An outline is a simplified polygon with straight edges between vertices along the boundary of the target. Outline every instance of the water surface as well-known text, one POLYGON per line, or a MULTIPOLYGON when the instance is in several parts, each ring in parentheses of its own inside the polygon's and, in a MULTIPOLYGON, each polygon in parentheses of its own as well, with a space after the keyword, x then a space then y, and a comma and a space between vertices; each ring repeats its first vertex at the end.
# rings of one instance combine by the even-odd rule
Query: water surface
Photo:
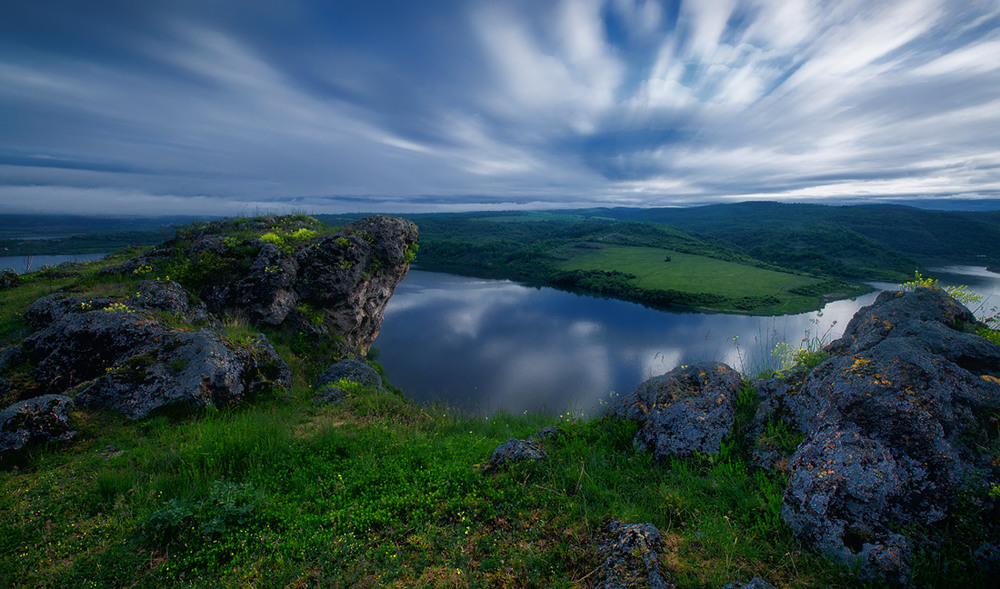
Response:
POLYGON ((52 255, 18 256, 0 257, 0 270, 7 269, 12 269, 19 274, 36 271, 45 266, 56 266, 66 262, 83 262, 97 260, 105 257, 108 253, 95 253, 93 254, 74 254, 52 255))
MULTIPOLYGON (((411 270, 389 303, 376 344, 391 381, 418 402, 443 401, 467 410, 491 413, 499 409, 515 412, 538 409, 553 411, 595 412, 615 393, 629 393, 644 379, 667 372, 678 365, 707 360, 722 361, 750 375, 777 365, 771 353, 778 341, 798 345, 805 339, 821 337, 828 341, 839 337, 855 311, 874 300, 876 293, 830 303, 820 311, 772 317, 661 311, 626 302, 580 295, 548 288, 528 287, 517 283, 411 270)), ((1000 276, 978 268, 951 267, 934 271, 943 284, 964 283, 988 298, 1000 288, 1000 276)), ((896 286, 876 283, 876 287, 891 288, 896 286)))

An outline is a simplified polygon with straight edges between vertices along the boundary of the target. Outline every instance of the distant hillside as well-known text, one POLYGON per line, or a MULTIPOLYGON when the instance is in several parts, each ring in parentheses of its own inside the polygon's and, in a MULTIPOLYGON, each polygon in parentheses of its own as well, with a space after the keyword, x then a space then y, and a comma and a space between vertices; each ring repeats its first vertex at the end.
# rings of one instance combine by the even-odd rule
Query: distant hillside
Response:
POLYGON ((684 208, 631 209, 627 208, 575 210, 582 216, 663 223, 688 231, 698 236, 737 248, 748 255, 782 266, 852 278, 909 275, 918 262, 945 262, 984 265, 1000 265, 1000 211, 974 212, 932 211, 900 206, 836 206, 755 202, 684 208))
MULTIPOLYGON (((717 240, 705 240, 664 224, 626 221, 563 212, 483 213, 412 215, 408 217, 420 226, 421 240, 417 261, 421 268, 469 275, 512 279, 634 301, 658 307, 681 307, 759 313, 792 313, 820 307, 825 301, 857 294, 865 288, 838 280, 822 269, 808 273, 793 270, 751 256, 717 240)), ((340 218, 323 219, 330 223, 340 218)))
POLYGON ((100 253, 111 252, 132 245, 151 245, 160 243, 173 237, 175 226, 202 219, 188 216, 150 217, 93 217, 62 215, 9 215, 0 215, 0 255, 11 256, 100 253))

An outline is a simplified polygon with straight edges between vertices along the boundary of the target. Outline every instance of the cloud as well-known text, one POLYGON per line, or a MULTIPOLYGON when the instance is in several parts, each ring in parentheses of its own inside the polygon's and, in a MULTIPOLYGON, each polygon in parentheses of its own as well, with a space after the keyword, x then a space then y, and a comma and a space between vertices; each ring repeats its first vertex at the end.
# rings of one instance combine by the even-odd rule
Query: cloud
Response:
POLYGON ((1000 67, 1000 7, 989 1, 897 0, 818 3, 801 0, 682 0, 564 0, 556 3, 435 0, 424 3, 393 2, 378 8, 303 0, 285 3, 211 1, 138 4, 107 0, 82 5, 55 0, 51 11, 27 3, 0 13, 0 205, 4 210, 78 208, 98 210, 110 201, 122 210, 222 210, 265 203, 323 207, 390 207, 397 211, 512 206, 660 205, 761 197, 819 201, 855 198, 942 197, 958 194, 997 195, 1000 67), (35 200, 23 203, 4 196, 31 192, 35 200))

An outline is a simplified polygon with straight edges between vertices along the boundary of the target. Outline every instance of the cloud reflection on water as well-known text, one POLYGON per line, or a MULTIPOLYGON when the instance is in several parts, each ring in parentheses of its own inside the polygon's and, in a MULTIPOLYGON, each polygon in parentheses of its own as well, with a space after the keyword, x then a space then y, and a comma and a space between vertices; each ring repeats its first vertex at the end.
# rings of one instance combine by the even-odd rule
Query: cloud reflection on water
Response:
POLYGON ((805 338, 827 335, 827 341, 839 337, 857 309, 874 301, 875 293, 828 304, 822 311, 774 317, 664 312, 621 301, 602 299, 544 288, 538 289, 507 281, 486 280, 412 270, 389 303, 377 345, 391 381, 420 403, 439 400, 468 409, 490 413, 500 409, 515 412, 537 409, 596 412, 612 391, 630 393, 641 381, 668 371, 683 363, 718 360, 751 374, 776 362, 770 353, 778 341, 798 345, 805 338))

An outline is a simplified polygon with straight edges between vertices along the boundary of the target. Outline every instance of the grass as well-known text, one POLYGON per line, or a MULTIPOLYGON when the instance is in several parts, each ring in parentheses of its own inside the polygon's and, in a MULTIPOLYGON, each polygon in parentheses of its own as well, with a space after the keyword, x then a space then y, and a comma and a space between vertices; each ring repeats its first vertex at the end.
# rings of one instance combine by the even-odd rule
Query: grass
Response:
MULTIPOLYGON (((580 587, 600 577, 599 533, 610 519, 654 523, 663 533, 666 564, 679 587, 715 587, 760 576, 779 587, 857 587, 853 574, 819 556, 802 551, 780 519, 781 500, 786 481, 784 472, 753 470, 746 464, 753 449, 743 435, 756 408, 756 395, 748 385, 740 393, 734 429, 719 455, 658 463, 633 449, 634 423, 533 413, 469 416, 446 406, 421 407, 398 395, 343 382, 349 396, 337 406, 313 407, 310 383, 330 361, 337 342, 305 341, 293 334, 267 334, 294 373, 292 394, 235 408, 129 422, 99 410, 73 413, 77 438, 67 446, 37 446, 0 463, 0 586, 15 587, 438 587, 580 587), (512 437, 524 438, 553 423, 563 431, 543 444, 549 459, 486 473, 481 467, 496 446, 512 437)), ((108 262, 78 268, 66 276, 28 276, 20 287, 0 292, 6 319, 0 335, 8 343, 26 333, 20 315, 32 300, 55 289, 128 296, 139 277, 100 278, 93 269, 108 262)), ((802 436, 772 423, 762 442, 790 454, 802 436)), ((244 321, 232 318, 221 328, 227 337, 240 341, 257 333, 244 321)), ((921 572, 927 578, 945 578, 942 564, 928 560, 921 572)))
MULTIPOLYGON (((599 532, 610 518, 652 522, 663 531, 671 570, 682 587, 708 587, 760 575, 789 586, 850 585, 850 575, 819 557, 800 553, 778 517, 783 480, 781 473, 751 473, 744 464, 747 450, 732 440, 724 457, 658 464, 632 449, 635 424, 540 414, 469 416, 445 406, 419 407, 399 394, 374 391, 353 383, 343 383, 349 395, 341 405, 313 408, 311 382, 328 363, 337 342, 302 341, 293 334, 267 334, 294 371, 292 395, 265 397, 252 405, 130 421, 99 411, 76 411, 71 418, 78 437, 67 446, 39 446, 6 458, 0 466, 0 587, 160 587, 165 583, 185 587, 315 586, 336 587, 575 587, 597 576, 599 532), (488 473, 481 469, 495 447, 511 437, 524 438, 555 422, 564 432, 544 445, 550 459, 488 473)), ((9 344, 28 332, 20 316, 32 300, 59 288, 92 296, 130 296, 141 276, 101 277, 95 270, 121 259, 77 267, 57 275, 29 274, 18 288, 0 291, 6 322, 0 335, 9 344)), ((257 332, 237 317, 221 325, 225 336, 238 341, 257 332)), ((5 376, 29 367, 8 367, 5 376)))
POLYGON ((811 287, 823 283, 820 279, 769 270, 707 257, 650 247, 608 246, 575 252, 559 266, 564 270, 615 270, 636 276, 633 283, 644 289, 670 289, 692 293, 705 293, 734 298, 775 295, 783 302, 774 312, 792 313, 814 308, 819 297, 796 294, 791 290, 811 287))
POLYGON ((10 587, 159 586, 168 579, 180 586, 497 587, 574 587, 599 565, 595 536, 607 520, 650 521, 660 527, 668 547, 667 559, 680 586, 708 587, 757 574, 790 586, 849 585, 846 573, 818 557, 800 553, 778 517, 783 480, 779 474, 750 473, 735 448, 725 457, 658 464, 631 449, 635 426, 624 422, 563 420, 561 437, 545 444, 551 458, 486 475, 477 467, 508 437, 524 437, 553 422, 553 416, 533 414, 471 418, 444 407, 421 408, 401 399, 358 387, 343 406, 315 409, 304 403, 270 403, 195 417, 124 423, 107 414, 78 415, 81 437, 69 448, 37 448, 17 469, 0 473, 1 582, 10 587))

